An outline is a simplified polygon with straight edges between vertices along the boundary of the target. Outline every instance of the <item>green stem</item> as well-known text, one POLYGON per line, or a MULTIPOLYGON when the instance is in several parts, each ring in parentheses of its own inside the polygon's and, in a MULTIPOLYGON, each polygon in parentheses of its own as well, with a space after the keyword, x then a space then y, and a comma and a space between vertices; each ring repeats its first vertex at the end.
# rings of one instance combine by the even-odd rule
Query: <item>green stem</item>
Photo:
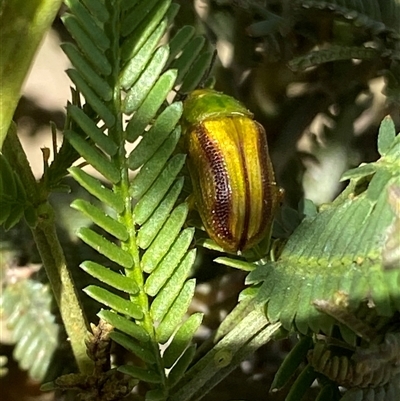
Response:
MULTIPOLYGON (((126 242, 121 244, 121 247, 132 255, 134 262, 133 267, 129 269, 125 269, 126 276, 132 278, 137 284, 139 288, 138 294, 132 295, 130 298, 133 303, 140 305, 144 315, 142 319, 135 322, 142 326, 150 336, 153 353, 155 357, 158 371, 161 377, 161 385, 165 390, 167 383, 166 377, 159 347, 156 338, 154 323, 150 314, 149 299, 144 289, 144 279, 143 272, 141 268, 139 249, 136 241, 137 235, 133 218, 132 201, 129 189, 130 185, 129 170, 127 166, 127 161, 125 147, 120 145, 120 152, 115 156, 113 161, 119 166, 121 173, 121 181, 114 188, 125 200, 125 211, 119 216, 119 220, 124 226, 128 228, 129 238, 126 242)), ((121 112, 121 91, 119 81, 119 75, 121 62, 120 57, 119 32, 119 18, 120 2, 114 5, 111 21, 112 30, 116 39, 112 48, 114 64, 114 75, 112 84, 114 88, 114 92, 113 101, 109 104, 116 118, 117 124, 113 127, 109 129, 109 135, 117 142, 123 143, 125 139, 124 133, 122 127, 123 116, 121 112)))
POLYGON ((7 159, 19 176, 26 190, 29 201, 35 206, 38 217, 37 225, 32 230, 35 241, 42 260, 68 336, 76 360, 81 373, 90 374, 93 369, 93 363, 86 354, 85 340, 87 333, 87 325, 75 288, 71 275, 67 267, 64 255, 56 231, 53 208, 47 202, 48 193, 35 180, 25 153, 17 136, 15 126, 12 125, 5 141, 3 150, 7 159))
POLYGON ((54 212, 50 204, 41 204, 39 217, 40 221, 36 227, 32 230, 35 242, 43 262, 53 293, 57 302, 64 325, 78 366, 81 373, 86 374, 92 374, 94 365, 87 355, 86 350, 85 338, 87 337, 87 325, 83 313, 70 272, 67 267, 63 251, 58 239, 54 222, 54 212))
POLYGON ((168 401, 185 401, 189 399, 193 401, 197 400, 203 397, 205 393, 222 380, 242 362, 247 357, 252 354, 260 347, 270 341, 272 337, 280 328, 280 323, 270 324, 266 318, 264 308, 257 308, 248 315, 210 351, 191 368, 184 377, 173 390, 171 395, 168 401))
POLYGON ((31 65, 35 53, 46 31, 48 30, 62 3, 62 0, 2 0, 0 8, 0 40, 1 46, 0 71, 0 150, 9 127, 20 96, 20 90, 26 75, 31 65))
MULTIPOLYGON (((129 191, 129 179, 127 167, 125 167, 122 175, 123 177, 121 181, 120 190, 123 197, 124 197, 126 206, 124 214, 121 216, 120 221, 127 227, 129 227, 129 238, 126 244, 122 244, 123 249, 129 252, 133 257, 134 263, 133 268, 129 269, 125 269, 126 276, 134 279, 139 288, 138 294, 132 295, 130 298, 133 303, 140 305, 144 314, 143 319, 136 322, 140 325, 147 331, 151 338, 151 343, 154 356, 155 356, 157 368, 161 378, 161 386, 165 389, 167 385, 167 381, 159 347, 156 338, 154 322, 150 314, 149 299, 144 288, 144 279, 143 272, 141 268, 139 250, 136 240, 136 233, 133 215, 131 197, 129 191)), ((126 163, 125 154, 123 160, 119 160, 124 167, 126 163)))

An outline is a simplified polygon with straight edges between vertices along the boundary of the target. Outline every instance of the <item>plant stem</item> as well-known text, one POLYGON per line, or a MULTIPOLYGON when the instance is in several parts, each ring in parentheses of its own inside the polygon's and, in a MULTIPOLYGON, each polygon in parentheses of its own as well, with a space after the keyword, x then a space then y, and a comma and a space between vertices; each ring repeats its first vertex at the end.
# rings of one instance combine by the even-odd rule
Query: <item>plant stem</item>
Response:
POLYGON ((130 296, 130 300, 134 303, 140 306, 144 314, 143 318, 135 322, 144 328, 151 338, 151 345, 158 372, 161 378, 161 388, 166 389, 166 376, 160 353, 160 349, 157 342, 155 333, 154 322, 150 314, 149 302, 149 298, 144 289, 144 277, 140 262, 140 258, 139 249, 137 243, 137 234, 133 217, 132 202, 130 191, 130 183, 129 172, 125 147, 123 146, 125 139, 125 134, 122 128, 123 116, 121 110, 121 90, 119 81, 121 60, 120 59, 120 41, 119 37, 120 21, 120 4, 116 4, 112 10, 112 16, 110 19, 114 40, 112 49, 114 64, 113 68, 114 74, 112 85, 114 88, 114 93, 113 100, 109 106, 116 118, 117 124, 113 127, 109 129, 109 136, 114 139, 116 143, 120 143, 120 153, 114 157, 114 161, 118 166, 121 172, 121 181, 114 188, 125 200, 125 210, 119 217, 119 221, 128 229, 129 235, 129 239, 121 244, 122 248, 132 255, 134 262, 132 268, 125 269, 125 275, 133 279, 139 287, 139 293, 130 296))
POLYGON ((92 374, 94 365, 86 353, 86 345, 84 340, 87 336, 87 324, 75 288, 71 275, 67 267, 64 254, 58 239, 54 222, 54 211, 50 205, 47 203, 40 206, 39 222, 37 226, 32 230, 35 242, 39 252, 49 280, 53 293, 58 305, 60 312, 73 352, 75 358, 81 373, 86 374, 92 374))
POLYGON ((210 351, 191 368, 177 385, 178 389, 173 390, 169 400, 174 401, 198 400, 204 396, 206 392, 212 388, 224 378, 242 362, 245 358, 253 353, 261 346, 270 341, 272 337, 281 327, 280 323, 270 324, 265 316, 265 312, 263 308, 257 308, 249 314, 210 351))
POLYGON ((87 324, 75 288, 71 275, 67 267, 64 254, 56 232, 54 210, 47 201, 48 193, 36 182, 27 159, 16 132, 15 126, 12 125, 5 140, 3 150, 9 162, 20 178, 26 190, 28 198, 36 208, 38 218, 36 226, 31 229, 55 298, 78 366, 81 373, 90 374, 93 370, 93 363, 86 354, 85 340, 87 333, 87 324))

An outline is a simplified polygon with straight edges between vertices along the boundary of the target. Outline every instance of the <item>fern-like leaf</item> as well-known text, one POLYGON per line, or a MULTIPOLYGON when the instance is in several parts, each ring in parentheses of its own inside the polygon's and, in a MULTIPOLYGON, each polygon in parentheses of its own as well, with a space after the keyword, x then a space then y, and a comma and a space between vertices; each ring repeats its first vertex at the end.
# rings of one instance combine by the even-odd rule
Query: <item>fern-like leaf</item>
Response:
POLYGON ((259 267, 250 274, 248 281, 252 283, 262 283, 257 296, 258 301, 265 303, 267 316, 272 321, 279 321, 288 330, 295 330, 305 335, 287 358, 275 377, 273 388, 277 389, 286 383, 302 359, 306 357, 309 362, 292 386, 287 399, 300 399, 314 380, 321 374, 330 380, 329 385, 323 386, 317 399, 336 399, 339 395, 338 385, 348 389, 343 399, 397 399, 399 391, 396 385, 399 377, 398 360, 399 337, 397 324, 400 307, 400 293, 399 289, 400 271, 399 266, 386 266, 383 254, 387 233, 393 225, 393 211, 387 198, 400 183, 398 164, 400 153, 400 135, 396 136, 393 121, 387 117, 381 124, 378 140, 378 149, 381 157, 377 162, 363 165, 344 174, 343 179, 350 179, 349 187, 331 204, 320 208, 319 213, 306 217, 290 238, 278 260, 259 267), (318 335, 316 343, 312 345, 311 332, 318 335))
POLYGON ((55 317, 51 312, 52 302, 53 300, 48 286, 33 280, 27 279, 13 283, 9 283, 5 289, 0 293, 0 307, 8 328, 12 333, 13 342, 16 344, 13 356, 23 370, 28 370, 31 377, 39 381, 43 380, 48 370, 55 351, 58 345, 59 326, 55 322, 55 317))
POLYGON ((361 1, 347 0, 299 0, 293 3, 293 7, 301 15, 309 13, 308 9, 321 11, 326 14, 331 14, 334 25, 339 18, 341 22, 350 25, 356 30, 363 33, 363 44, 359 43, 355 46, 344 45, 339 37, 332 36, 333 42, 328 46, 297 57, 289 62, 289 66, 295 71, 327 62, 358 59, 369 62, 373 65, 381 65, 382 61, 386 65, 385 69, 379 69, 387 78, 385 91, 390 101, 399 102, 398 58, 398 42, 400 38, 400 3, 396 0, 381 1, 377 0, 365 0, 361 1))
POLYGON ((373 34, 378 34, 386 30, 391 30, 396 29, 398 32, 399 24, 395 20, 399 15, 400 10, 398 3, 394 0, 383 1, 375 0, 356 1, 350 0, 330 0, 326 1, 312 0, 299 0, 297 3, 305 8, 313 8, 321 10, 327 10, 341 16, 359 26, 362 26, 372 31, 373 34))
POLYGON ((136 111, 134 116, 130 120, 126 129, 127 135, 127 139, 131 142, 135 141, 138 137, 152 121, 156 115, 157 112, 165 100, 175 83, 176 76, 177 74, 175 70, 167 70, 158 80, 140 107, 136 111))
POLYGON ((334 323, 334 319, 317 311, 312 303, 316 300, 331 300, 338 291, 348 294, 349 307, 355 310, 364 299, 371 298, 378 313, 383 316, 392 316, 400 307, 400 295, 396 283, 400 272, 397 268, 389 272, 383 272, 381 253, 385 238, 385 232, 393 219, 393 215, 387 201, 388 187, 394 183, 399 182, 398 163, 400 149, 399 134, 395 137, 393 127, 388 127, 386 121, 382 126, 379 137, 381 159, 369 166, 367 170, 362 166, 345 174, 344 179, 352 178, 350 185, 331 205, 324 208, 314 218, 306 218, 293 234, 285 247, 279 260, 258 268, 250 274, 249 282, 263 282, 259 296, 268 303, 267 314, 272 321, 280 320, 286 329, 296 328, 300 333, 319 332, 331 333, 334 323), (361 181, 363 176, 369 177, 373 174, 366 190, 361 193, 357 193, 357 183, 361 181))
POLYGON ((334 61, 356 59, 366 60, 371 59, 377 59, 379 56, 379 52, 372 48, 362 47, 350 47, 334 45, 326 49, 311 52, 306 55, 298 57, 290 61, 289 64, 290 68, 295 71, 304 69, 324 63, 334 61))
POLYGON ((171 52, 166 67, 176 69, 179 71, 177 78, 176 85, 181 85, 178 91, 182 94, 186 94, 195 89, 200 84, 201 84, 210 68, 214 53, 211 49, 209 49, 203 36, 193 36, 194 32, 192 27, 186 26, 179 30, 171 40, 170 44, 171 48, 171 52))
POLYGON ((193 229, 183 229, 189 208, 185 202, 177 204, 183 184, 180 172, 185 162, 185 155, 175 152, 182 132, 178 125, 183 105, 179 102, 169 104, 167 97, 171 90, 182 82, 189 90, 192 86, 185 82, 185 75, 197 85, 209 67, 212 53, 204 51, 205 38, 201 37, 175 40, 172 55, 168 45, 160 45, 159 41, 166 32, 177 10, 170 0, 156 0, 115 3, 111 0, 104 1, 104 7, 93 4, 91 0, 81 1, 69 0, 70 15, 63 16, 64 23, 78 44, 68 44, 63 47, 75 67, 68 74, 85 100, 85 106, 73 105, 68 106, 68 116, 77 125, 64 132, 65 136, 81 157, 104 177, 109 187, 77 167, 69 168, 71 175, 94 196, 108 207, 107 213, 97 206, 81 199, 75 200, 71 206, 83 213, 107 235, 86 226, 78 229, 78 236, 90 246, 121 267, 121 272, 114 271, 96 262, 86 261, 81 264, 82 269, 109 287, 94 284, 83 290, 105 307, 97 315, 114 327, 111 338, 141 359, 141 366, 123 365, 118 370, 135 378, 155 385, 148 397, 167 397, 169 391, 165 368, 175 365, 181 367, 174 381, 183 374, 191 360, 195 346, 189 345, 201 321, 201 313, 184 320, 194 292, 195 281, 188 278, 196 253, 189 250, 193 236, 193 229), (168 361, 164 362, 159 345, 169 342, 168 361), (125 149, 125 141, 139 142, 129 154, 125 149), (132 180, 129 171, 139 170, 132 180), (185 46, 178 59, 180 46, 185 46))
POLYGON ((9 230, 19 222, 24 217, 24 213, 30 210, 34 210, 31 204, 27 199, 27 195, 24 187, 20 179, 13 169, 4 155, 0 153, 0 224, 3 225, 5 230, 9 230))

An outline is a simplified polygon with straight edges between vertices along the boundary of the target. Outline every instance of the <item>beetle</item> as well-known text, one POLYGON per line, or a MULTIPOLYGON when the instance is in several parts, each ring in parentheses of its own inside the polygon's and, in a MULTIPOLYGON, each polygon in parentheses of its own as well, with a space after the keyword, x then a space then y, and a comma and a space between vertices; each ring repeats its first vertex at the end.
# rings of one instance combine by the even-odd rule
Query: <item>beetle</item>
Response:
POLYGON ((281 198, 281 192, 276 184, 273 170, 269 155, 265 131, 261 125, 253 119, 253 114, 234 98, 211 89, 198 89, 189 94, 183 104, 182 124, 184 135, 183 139, 188 156, 187 160, 189 173, 192 182, 195 204, 208 235, 221 247, 226 251, 235 253, 245 251, 257 245, 270 231, 275 212, 281 198))

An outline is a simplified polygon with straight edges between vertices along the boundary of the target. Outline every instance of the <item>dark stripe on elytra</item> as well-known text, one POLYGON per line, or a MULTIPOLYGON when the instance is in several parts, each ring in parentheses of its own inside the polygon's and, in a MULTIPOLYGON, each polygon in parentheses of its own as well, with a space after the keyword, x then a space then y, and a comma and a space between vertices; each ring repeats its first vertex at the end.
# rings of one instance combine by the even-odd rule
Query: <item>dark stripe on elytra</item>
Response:
POLYGON ((229 229, 229 221, 231 214, 231 189, 229 185, 229 179, 225 164, 220 150, 215 142, 210 139, 207 131, 203 124, 197 124, 195 131, 204 155, 208 163, 215 187, 215 197, 213 205, 214 215, 213 214, 214 231, 220 236, 225 239, 232 240, 232 234, 229 229))
POLYGON ((248 173, 245 163, 245 152, 243 146, 243 141, 240 141, 239 145, 240 159, 240 163, 242 167, 244 182, 245 180, 244 187, 245 187, 244 192, 245 200, 244 198, 245 204, 244 206, 245 210, 243 228, 238 246, 238 250, 242 250, 247 243, 247 239, 250 221, 250 201, 251 203, 250 194, 250 186, 249 182, 248 173))

